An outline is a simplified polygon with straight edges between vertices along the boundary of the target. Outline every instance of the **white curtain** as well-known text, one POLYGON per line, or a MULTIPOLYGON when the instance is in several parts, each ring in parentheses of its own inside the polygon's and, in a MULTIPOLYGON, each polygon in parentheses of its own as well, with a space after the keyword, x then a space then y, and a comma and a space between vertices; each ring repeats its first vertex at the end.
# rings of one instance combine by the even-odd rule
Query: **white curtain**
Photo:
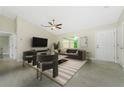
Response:
POLYGON ((88 37, 86 36, 82 36, 84 37, 80 37, 80 46, 81 48, 85 48, 88 47, 88 37))

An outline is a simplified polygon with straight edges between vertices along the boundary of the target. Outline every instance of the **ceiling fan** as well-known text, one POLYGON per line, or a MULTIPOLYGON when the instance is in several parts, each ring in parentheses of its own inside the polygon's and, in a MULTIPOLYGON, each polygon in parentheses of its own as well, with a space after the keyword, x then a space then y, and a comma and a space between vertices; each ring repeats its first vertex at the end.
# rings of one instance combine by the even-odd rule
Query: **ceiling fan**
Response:
POLYGON ((55 19, 53 19, 52 22, 48 22, 49 24, 49 26, 46 26, 42 25, 40 26, 46 27, 50 27, 52 29, 50 30, 59 29, 63 29, 61 28, 62 24, 55 24, 55 19))

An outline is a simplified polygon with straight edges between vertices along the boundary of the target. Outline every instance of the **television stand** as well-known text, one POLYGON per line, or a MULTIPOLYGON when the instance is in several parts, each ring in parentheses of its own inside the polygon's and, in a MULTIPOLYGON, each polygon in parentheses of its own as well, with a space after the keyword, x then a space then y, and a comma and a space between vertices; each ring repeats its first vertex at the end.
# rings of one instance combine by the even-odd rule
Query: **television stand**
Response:
POLYGON ((37 53, 42 52, 46 52, 50 49, 46 49, 42 50, 36 50, 37 53))

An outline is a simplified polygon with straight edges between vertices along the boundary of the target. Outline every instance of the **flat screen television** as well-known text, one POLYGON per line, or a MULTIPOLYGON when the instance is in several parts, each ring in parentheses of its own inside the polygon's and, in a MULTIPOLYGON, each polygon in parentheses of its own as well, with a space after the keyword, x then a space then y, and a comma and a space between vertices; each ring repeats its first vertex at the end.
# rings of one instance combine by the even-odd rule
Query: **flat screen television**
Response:
POLYGON ((32 39, 32 47, 47 47, 48 39, 44 38, 34 37, 32 39))

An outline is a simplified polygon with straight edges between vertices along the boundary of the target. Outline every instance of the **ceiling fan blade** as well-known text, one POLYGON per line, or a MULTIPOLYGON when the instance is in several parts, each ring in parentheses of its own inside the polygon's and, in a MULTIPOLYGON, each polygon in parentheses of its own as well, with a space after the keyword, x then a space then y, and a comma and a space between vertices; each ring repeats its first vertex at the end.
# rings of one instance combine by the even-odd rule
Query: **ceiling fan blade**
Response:
POLYGON ((63 24, 58 24, 55 26, 61 26, 63 24))
POLYGON ((55 28, 62 29, 61 27, 57 27, 55 28))
POLYGON ((54 25, 50 22, 47 22, 51 25, 54 25))

